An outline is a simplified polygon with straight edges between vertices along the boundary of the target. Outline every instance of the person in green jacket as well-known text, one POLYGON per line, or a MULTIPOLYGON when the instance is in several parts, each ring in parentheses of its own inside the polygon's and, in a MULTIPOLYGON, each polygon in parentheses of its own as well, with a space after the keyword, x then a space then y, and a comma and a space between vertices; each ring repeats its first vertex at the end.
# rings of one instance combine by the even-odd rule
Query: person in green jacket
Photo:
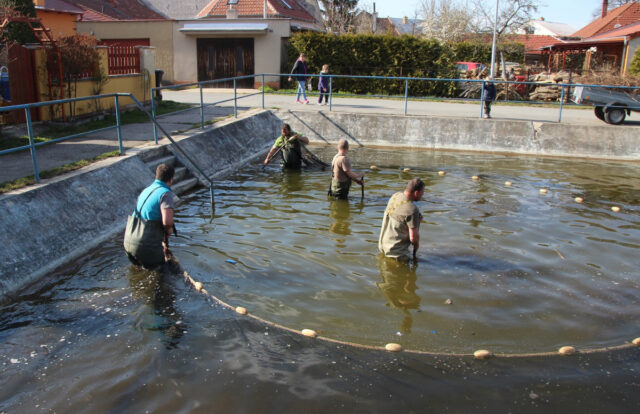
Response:
POLYGON ((289 124, 284 123, 281 128, 282 133, 276 140, 267 155, 263 164, 266 166, 277 153, 281 151, 283 160, 283 168, 292 169, 300 169, 302 165, 302 149, 301 144, 309 144, 309 139, 299 134, 292 132, 289 124))

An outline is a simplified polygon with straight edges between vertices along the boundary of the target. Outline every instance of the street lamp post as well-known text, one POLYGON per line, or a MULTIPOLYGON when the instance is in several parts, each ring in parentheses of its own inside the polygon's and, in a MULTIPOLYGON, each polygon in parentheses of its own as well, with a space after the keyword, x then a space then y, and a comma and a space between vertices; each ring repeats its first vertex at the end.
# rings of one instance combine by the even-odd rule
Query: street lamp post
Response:
POLYGON ((499 4, 499 0, 496 0, 496 7, 493 34, 491 61, 490 78, 490 79, 494 79, 496 51, 497 35, 497 26, 498 16, 499 4))

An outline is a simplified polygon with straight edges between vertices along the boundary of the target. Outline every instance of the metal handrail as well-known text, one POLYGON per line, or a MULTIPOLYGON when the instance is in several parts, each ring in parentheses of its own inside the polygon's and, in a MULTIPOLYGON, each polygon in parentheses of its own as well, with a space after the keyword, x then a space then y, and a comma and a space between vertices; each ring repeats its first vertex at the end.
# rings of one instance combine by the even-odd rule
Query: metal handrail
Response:
POLYGON ((37 163, 36 151, 36 147, 67 140, 102 131, 113 129, 117 129, 117 137, 120 154, 124 154, 122 141, 120 111, 119 104, 119 99, 122 97, 130 98, 136 105, 140 109, 147 115, 155 127, 159 128, 162 132, 191 165, 196 170, 209 182, 211 204, 213 209, 214 203, 214 186, 212 181, 186 152, 158 122, 149 112, 139 100, 132 93, 110 93, 106 94, 85 97, 73 98, 0 107, 0 112, 6 112, 24 109, 29 140, 29 145, 9 149, 0 151, 0 155, 2 155, 28 149, 30 149, 34 172, 34 176, 36 183, 40 183, 39 171, 37 163), (31 109, 41 107, 80 101, 101 99, 105 98, 114 98, 116 121, 116 125, 99 129, 71 135, 39 143, 34 142, 33 124, 31 117, 31 109))

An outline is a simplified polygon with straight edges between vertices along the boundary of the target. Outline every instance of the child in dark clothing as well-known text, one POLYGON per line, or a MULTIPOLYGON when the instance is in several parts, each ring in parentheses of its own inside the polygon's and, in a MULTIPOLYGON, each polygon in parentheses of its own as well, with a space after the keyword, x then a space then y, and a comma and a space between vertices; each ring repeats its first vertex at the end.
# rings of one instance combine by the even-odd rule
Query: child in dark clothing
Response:
POLYGON ((329 64, 324 64, 320 73, 318 85, 319 95, 318 105, 322 105, 323 95, 325 100, 324 106, 328 104, 329 94, 329 76, 328 78, 329 64))

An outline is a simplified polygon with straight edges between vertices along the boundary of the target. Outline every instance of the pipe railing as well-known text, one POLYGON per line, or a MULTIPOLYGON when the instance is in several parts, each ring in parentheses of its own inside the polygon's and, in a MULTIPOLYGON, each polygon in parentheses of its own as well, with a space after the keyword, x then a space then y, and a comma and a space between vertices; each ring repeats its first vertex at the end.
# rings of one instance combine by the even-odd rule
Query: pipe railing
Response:
POLYGON ((201 176, 209 182, 211 204, 213 209, 214 201, 214 189, 213 182, 192 158, 188 154, 158 122, 157 120, 132 93, 112 93, 87 97, 72 98, 50 101, 16 105, 0 107, 0 112, 7 112, 17 110, 25 110, 27 132, 29 139, 29 145, 22 146, 0 151, 0 155, 8 154, 29 149, 31 155, 35 179, 36 183, 40 182, 40 178, 36 152, 36 148, 42 146, 58 142, 65 141, 94 133, 113 129, 117 129, 117 139, 120 154, 125 154, 122 139, 120 109, 119 105, 121 96, 131 99, 139 109, 145 113, 156 128, 157 127, 163 133, 195 170, 199 172, 201 176), (33 125, 31 117, 31 109, 35 108, 81 101, 102 99, 113 98, 116 124, 112 126, 70 135, 38 143, 34 143, 34 138, 33 125))

